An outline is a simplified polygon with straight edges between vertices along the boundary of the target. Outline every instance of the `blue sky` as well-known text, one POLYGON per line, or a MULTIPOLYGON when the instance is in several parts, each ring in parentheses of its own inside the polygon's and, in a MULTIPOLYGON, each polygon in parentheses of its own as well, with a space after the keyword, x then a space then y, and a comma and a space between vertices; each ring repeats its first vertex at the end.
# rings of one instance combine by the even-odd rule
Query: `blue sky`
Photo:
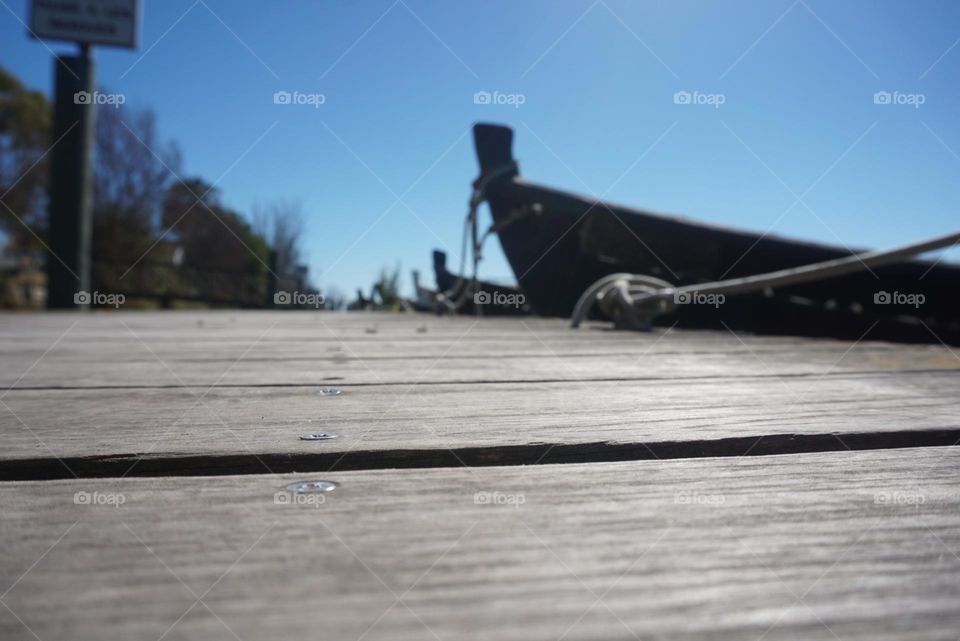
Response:
MULTIPOLYGON (((944 233, 956 227, 960 202, 960 122, 956 117, 960 92, 960 4, 953 2, 781 0, 708 2, 607 0, 363 1, 146 0, 140 50, 97 49, 99 84, 157 112, 163 136, 176 139, 184 152, 184 174, 216 180, 228 205, 248 213, 256 200, 300 199, 308 218, 307 253, 312 274, 322 287, 333 285, 347 293, 370 284, 382 266, 402 264, 406 284, 412 267, 432 276, 429 251, 444 246, 455 256, 471 180, 477 173, 468 127, 476 120, 503 122, 516 128, 515 153, 528 179, 641 207, 739 227, 857 247, 881 247, 944 233), (275 105, 276 91, 324 94, 323 105, 275 105), (473 104, 478 90, 523 95, 521 106, 473 104), (686 91, 708 104, 676 104, 674 94, 686 91), (903 104, 874 104, 877 91, 887 91, 903 104)), ((26 22, 28 0, 4 0, 0 10, 0 62, 36 89, 51 91, 52 55, 10 12, 26 22)), ((480 270, 483 277, 512 281, 510 269, 494 241, 480 270)), ((49 42, 52 51, 70 51, 71 45, 49 42)))

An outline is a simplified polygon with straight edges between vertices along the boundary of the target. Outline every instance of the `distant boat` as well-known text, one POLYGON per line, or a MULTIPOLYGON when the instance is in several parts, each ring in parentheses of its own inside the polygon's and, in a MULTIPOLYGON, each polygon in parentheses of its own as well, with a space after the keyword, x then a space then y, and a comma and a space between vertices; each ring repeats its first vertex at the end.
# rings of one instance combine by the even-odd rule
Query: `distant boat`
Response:
MULTIPOLYGON (((518 288, 506 285, 485 281, 479 281, 475 292, 468 291, 458 312, 472 314, 476 313, 478 307, 482 307, 481 313, 484 315, 497 316, 531 315, 533 311, 526 299, 526 295, 518 288)), ((449 303, 459 299, 464 292, 464 288, 469 288, 471 284, 469 278, 464 279, 448 270, 446 264, 446 253, 440 250, 433 250, 433 260, 437 289, 449 303)), ((448 311, 439 308, 438 311, 448 311)))
MULTIPOLYGON (((635 209, 531 183, 521 178, 512 154, 513 131, 508 127, 478 123, 474 128, 474 140, 486 196, 504 252, 529 303, 539 315, 569 317, 582 293, 601 277, 622 272, 652 276, 680 286, 753 275, 852 255, 854 250, 733 229, 635 209)), ((657 325, 718 329, 726 328, 753 332, 858 339, 865 334, 868 339, 960 344, 960 268, 954 265, 914 260, 766 292, 731 296, 722 305, 684 304, 656 320, 657 325)))

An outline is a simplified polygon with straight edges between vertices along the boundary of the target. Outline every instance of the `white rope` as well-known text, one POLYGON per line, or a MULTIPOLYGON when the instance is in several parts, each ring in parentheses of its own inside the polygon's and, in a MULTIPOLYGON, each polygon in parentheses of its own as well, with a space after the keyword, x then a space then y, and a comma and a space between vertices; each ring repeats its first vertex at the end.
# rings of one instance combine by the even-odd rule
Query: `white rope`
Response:
POLYGON ((740 294, 829 278, 898 262, 913 256, 960 243, 960 231, 908 245, 883 251, 873 251, 758 275, 677 287, 647 276, 620 273, 602 278, 589 287, 578 300, 571 318, 571 327, 578 327, 596 303, 619 325, 640 329, 650 327, 653 317, 673 311, 676 298, 688 294, 708 295, 713 294, 740 294))

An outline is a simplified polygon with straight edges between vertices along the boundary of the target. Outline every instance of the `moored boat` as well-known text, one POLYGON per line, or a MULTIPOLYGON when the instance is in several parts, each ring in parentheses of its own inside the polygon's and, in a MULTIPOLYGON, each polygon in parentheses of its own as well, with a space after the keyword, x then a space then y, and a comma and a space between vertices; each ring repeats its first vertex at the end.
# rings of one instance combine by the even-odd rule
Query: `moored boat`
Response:
MULTIPOLYGON (((513 130, 499 125, 476 124, 473 133, 482 176, 477 181, 490 208, 502 248, 530 305, 543 316, 570 316, 581 294, 597 280, 615 273, 644 274, 680 287, 754 275, 852 256, 853 250, 723 227, 627 207, 529 182, 521 177, 512 153, 513 130)), ((728 297, 718 304, 717 299, 680 301, 669 313, 656 318, 656 325, 739 330, 766 333, 960 344, 960 306, 957 301, 960 266, 920 260, 904 260, 897 263, 777 289, 728 297)))

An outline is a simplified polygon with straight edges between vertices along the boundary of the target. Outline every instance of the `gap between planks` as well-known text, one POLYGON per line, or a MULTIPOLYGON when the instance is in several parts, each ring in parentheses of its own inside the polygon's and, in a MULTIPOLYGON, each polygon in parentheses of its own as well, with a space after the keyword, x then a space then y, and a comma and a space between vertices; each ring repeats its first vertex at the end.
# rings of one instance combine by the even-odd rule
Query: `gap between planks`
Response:
POLYGON ((526 466, 704 458, 738 458, 796 454, 932 447, 951 448, 960 444, 960 427, 875 433, 775 434, 706 440, 627 443, 604 442, 567 444, 506 445, 415 450, 392 449, 388 450, 326 452, 181 455, 170 456, 158 455, 147 457, 139 453, 103 456, 20 459, 0 462, 0 481, 62 480, 74 478, 181 477, 297 473, 321 473, 385 469, 526 466))
POLYGON ((960 375, 960 369, 920 368, 922 369, 856 370, 820 372, 773 372, 766 374, 738 374, 671 376, 626 376, 604 377, 599 376, 568 378, 484 379, 460 380, 369 381, 348 382, 337 376, 324 377, 315 382, 239 383, 217 383, 211 386, 204 382, 146 385, 135 384, 69 385, 12 386, 0 389, 2 393, 22 391, 131 390, 214 388, 232 389, 313 388, 335 385, 339 387, 399 387, 479 385, 532 385, 558 383, 596 383, 671 381, 678 382, 744 380, 824 378, 839 379, 865 377, 891 377, 932 374, 960 375))

